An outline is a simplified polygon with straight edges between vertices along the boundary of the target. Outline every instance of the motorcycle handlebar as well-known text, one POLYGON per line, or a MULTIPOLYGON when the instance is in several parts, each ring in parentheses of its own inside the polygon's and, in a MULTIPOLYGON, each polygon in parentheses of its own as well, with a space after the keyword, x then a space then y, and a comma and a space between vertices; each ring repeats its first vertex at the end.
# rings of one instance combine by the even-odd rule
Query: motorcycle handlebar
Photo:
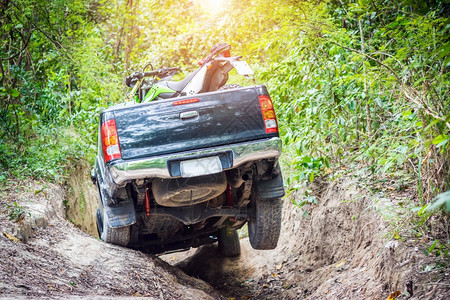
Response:
POLYGON ((173 71, 177 71, 180 69, 177 67, 173 67, 171 68, 162 68, 152 71, 145 72, 141 73, 142 75, 142 77, 138 79, 140 79, 143 77, 160 76, 164 76, 173 71))
POLYGON ((218 56, 220 57, 215 57, 214 60, 219 61, 234 61, 239 60, 243 57, 241 56, 236 56, 230 57, 218 56))
POLYGON ((163 77, 167 75, 172 72, 181 70, 177 67, 167 68, 164 67, 153 71, 141 72, 136 72, 132 74, 126 78, 126 85, 130 87, 135 85, 134 84, 139 80, 140 80, 145 77, 151 77, 156 76, 163 77))

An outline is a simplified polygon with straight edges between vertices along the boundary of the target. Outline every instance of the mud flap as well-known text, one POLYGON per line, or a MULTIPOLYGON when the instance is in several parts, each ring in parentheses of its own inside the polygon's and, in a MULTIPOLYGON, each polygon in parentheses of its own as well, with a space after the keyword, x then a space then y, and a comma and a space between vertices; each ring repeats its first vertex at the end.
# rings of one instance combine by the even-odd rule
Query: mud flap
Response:
POLYGON ((120 205, 112 207, 104 204, 103 207, 105 214, 107 218, 107 223, 110 227, 114 228, 128 226, 136 223, 136 217, 134 205, 133 201, 128 201, 124 202, 121 202, 120 205))
MULTIPOLYGON (((136 215, 135 211, 134 202, 129 200, 122 202, 115 206, 110 206, 107 204, 115 204, 107 194, 109 193, 105 189, 109 186, 104 182, 104 178, 102 176, 101 163, 98 162, 98 156, 96 160, 95 173, 95 178, 97 189, 99 193, 98 204, 98 208, 100 209, 100 213, 103 219, 102 222, 106 222, 107 225, 112 228, 116 228, 128 226, 136 223, 136 215)), ((91 170, 91 177, 93 172, 91 170)))
POLYGON ((280 198, 284 196, 285 194, 282 175, 280 170, 279 169, 278 175, 274 178, 270 180, 262 182, 256 182, 256 190, 258 194, 261 199, 271 199, 280 198))

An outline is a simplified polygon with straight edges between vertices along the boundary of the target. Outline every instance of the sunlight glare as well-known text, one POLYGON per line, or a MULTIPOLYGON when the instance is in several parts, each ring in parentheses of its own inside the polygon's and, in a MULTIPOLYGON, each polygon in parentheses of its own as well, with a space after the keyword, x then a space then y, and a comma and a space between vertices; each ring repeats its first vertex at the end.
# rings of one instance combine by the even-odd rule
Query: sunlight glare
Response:
POLYGON ((204 11, 211 15, 217 15, 224 11, 226 7, 228 1, 226 0, 197 0, 197 1, 200 5, 204 11))

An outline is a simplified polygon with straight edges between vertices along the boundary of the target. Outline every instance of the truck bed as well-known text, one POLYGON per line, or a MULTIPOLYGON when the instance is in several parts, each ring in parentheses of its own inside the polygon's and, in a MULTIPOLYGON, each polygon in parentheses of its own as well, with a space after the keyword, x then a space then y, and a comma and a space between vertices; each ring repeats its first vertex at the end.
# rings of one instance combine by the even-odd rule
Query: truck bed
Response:
POLYGON ((278 137, 278 132, 266 133, 260 104, 257 98, 261 95, 268 95, 266 86, 260 85, 230 90, 207 93, 190 96, 155 101, 150 103, 110 108, 102 113, 102 120, 114 118, 116 123, 122 160, 133 160, 147 157, 151 157, 211 147, 215 147, 267 138, 278 137))

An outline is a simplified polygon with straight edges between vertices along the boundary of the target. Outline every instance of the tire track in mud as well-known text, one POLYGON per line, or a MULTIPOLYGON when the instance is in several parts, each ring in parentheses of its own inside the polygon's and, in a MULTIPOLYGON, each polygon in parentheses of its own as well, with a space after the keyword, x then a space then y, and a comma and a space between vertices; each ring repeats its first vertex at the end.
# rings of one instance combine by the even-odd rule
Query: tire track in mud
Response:
POLYGON ((262 251, 254 250, 250 245, 248 238, 241 239, 241 255, 236 257, 224 257, 216 245, 207 245, 203 246, 198 249, 192 249, 185 253, 179 253, 169 254, 161 256, 162 259, 175 266, 190 276, 201 279, 208 283, 229 299, 283 299, 286 295, 280 275, 280 263, 277 270, 277 262, 282 260, 277 250, 262 251))

